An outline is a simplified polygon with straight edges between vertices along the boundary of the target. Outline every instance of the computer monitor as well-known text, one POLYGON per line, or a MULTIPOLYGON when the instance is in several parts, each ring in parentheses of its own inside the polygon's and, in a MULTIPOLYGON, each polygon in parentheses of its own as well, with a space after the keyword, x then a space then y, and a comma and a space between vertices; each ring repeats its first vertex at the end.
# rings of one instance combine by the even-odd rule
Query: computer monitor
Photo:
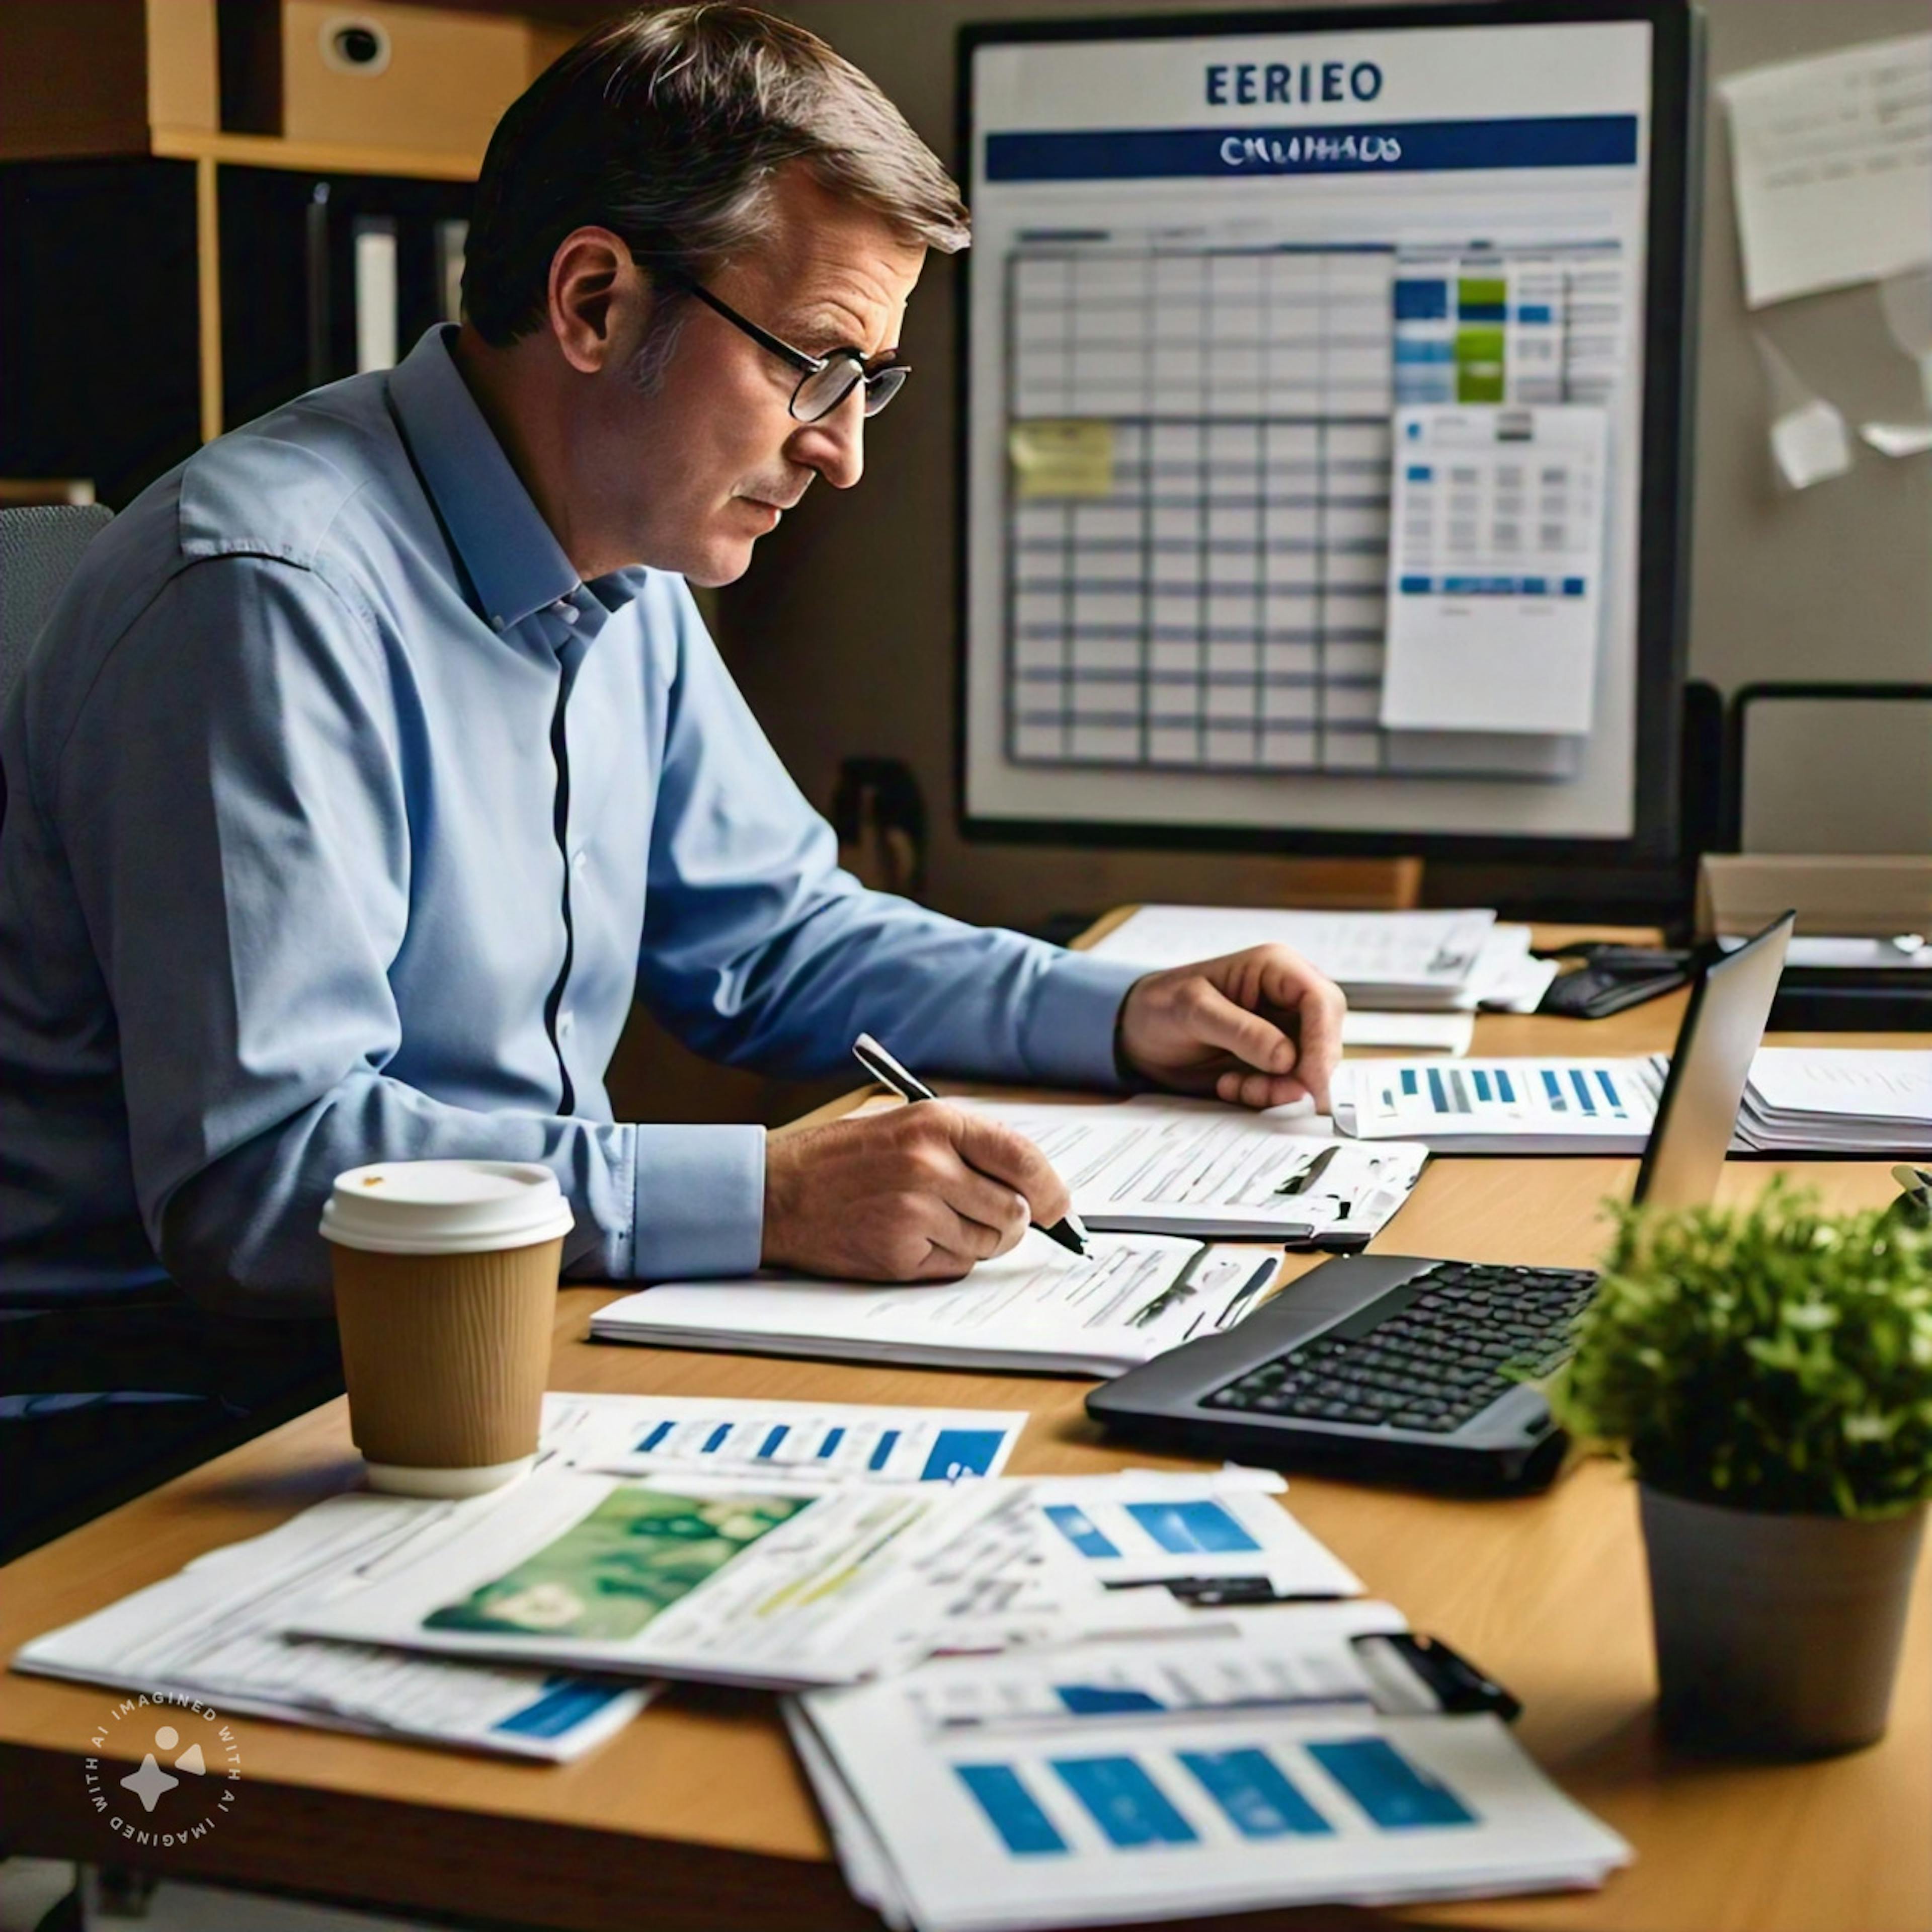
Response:
POLYGON ((1673 850, 1684 573, 1683 438, 1691 343, 1690 194, 1700 105, 1695 18, 1682 0, 1529 2, 974 26, 961 40, 962 132, 976 238, 962 272, 961 809, 970 836, 1633 862, 1673 850))
POLYGON ((1637 1203, 1672 1209, 1710 1205, 1714 1197, 1750 1075, 1769 1018, 1796 916, 1789 911, 1736 950, 1712 958, 1695 980, 1640 1169, 1633 1198, 1637 1203))

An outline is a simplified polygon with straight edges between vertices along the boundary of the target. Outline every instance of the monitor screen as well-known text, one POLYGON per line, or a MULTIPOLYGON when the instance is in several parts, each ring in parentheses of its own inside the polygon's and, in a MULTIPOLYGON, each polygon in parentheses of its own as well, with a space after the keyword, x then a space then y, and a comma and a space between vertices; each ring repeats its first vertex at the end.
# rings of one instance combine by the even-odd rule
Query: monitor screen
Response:
POLYGON ((1679 680, 1677 430, 1683 349, 1688 21, 1672 0, 1634 0, 1628 8, 1451 8, 968 29, 962 50, 975 238, 965 277, 962 815, 972 833, 1476 853, 1589 842, 1605 856, 1658 856, 1671 847, 1679 680))

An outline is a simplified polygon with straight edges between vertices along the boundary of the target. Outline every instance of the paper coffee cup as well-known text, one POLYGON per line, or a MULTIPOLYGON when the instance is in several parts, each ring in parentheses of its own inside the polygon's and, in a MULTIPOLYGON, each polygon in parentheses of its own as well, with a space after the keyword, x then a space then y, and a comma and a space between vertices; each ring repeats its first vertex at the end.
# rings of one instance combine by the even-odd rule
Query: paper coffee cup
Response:
POLYGON ((354 1441, 364 1456, 372 1487, 410 1495, 453 1498, 482 1493, 514 1479, 534 1461, 550 1358, 562 1238, 574 1223, 553 1173, 541 1165, 480 1160, 374 1163, 338 1176, 320 1230, 332 1245, 335 1305, 354 1441))

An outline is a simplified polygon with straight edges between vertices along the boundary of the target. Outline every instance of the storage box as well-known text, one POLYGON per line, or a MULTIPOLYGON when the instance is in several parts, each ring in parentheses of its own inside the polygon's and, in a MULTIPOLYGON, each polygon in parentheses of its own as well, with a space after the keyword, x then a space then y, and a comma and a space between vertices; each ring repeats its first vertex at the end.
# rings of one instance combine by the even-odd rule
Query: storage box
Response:
POLYGON ((1932 856, 1918 855, 1705 855, 1700 864, 1696 920, 1700 936, 1750 934, 1791 907, 1798 913, 1798 930, 1801 934, 1886 938, 1909 932, 1932 932, 1932 856))
POLYGON ((502 112, 572 37, 522 20, 447 8, 327 0, 282 0, 282 133, 286 139, 479 157, 502 112))

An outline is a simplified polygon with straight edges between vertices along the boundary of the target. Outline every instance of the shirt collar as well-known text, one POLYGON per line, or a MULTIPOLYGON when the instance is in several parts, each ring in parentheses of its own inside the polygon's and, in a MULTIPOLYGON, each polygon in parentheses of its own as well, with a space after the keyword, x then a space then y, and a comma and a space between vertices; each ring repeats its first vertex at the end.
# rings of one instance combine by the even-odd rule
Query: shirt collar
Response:
POLYGON ((415 460, 481 599, 482 614, 499 633, 509 630, 538 610, 564 598, 578 588, 578 575, 536 506, 475 400, 450 352, 456 328, 447 324, 433 326, 389 377, 389 392, 415 460))

